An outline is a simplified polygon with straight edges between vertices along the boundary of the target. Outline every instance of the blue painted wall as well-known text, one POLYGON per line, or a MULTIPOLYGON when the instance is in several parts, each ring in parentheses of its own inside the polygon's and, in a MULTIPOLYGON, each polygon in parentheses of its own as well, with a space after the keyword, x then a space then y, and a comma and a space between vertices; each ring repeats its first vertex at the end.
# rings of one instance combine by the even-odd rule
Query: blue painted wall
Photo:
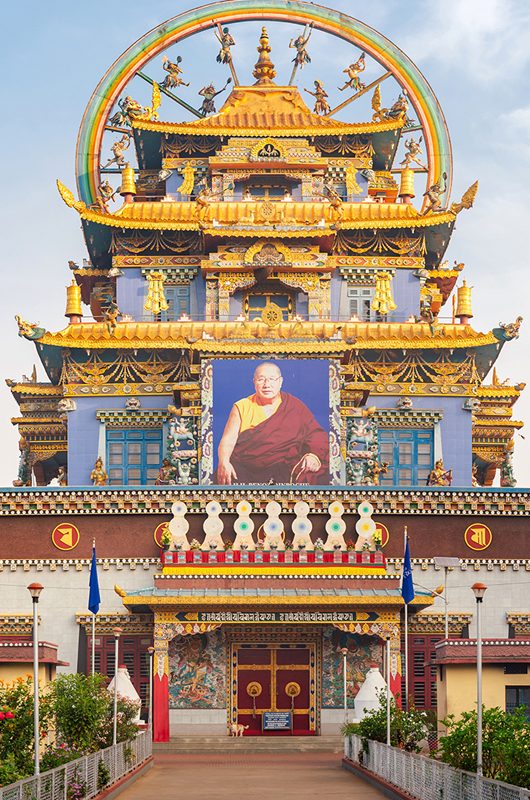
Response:
POLYGON ((124 275, 117 280, 117 304, 123 314, 130 315, 134 320, 148 319, 150 318, 149 312, 145 311, 143 308, 147 294, 147 283, 145 279, 141 274, 141 269, 127 269, 123 270, 124 275))
MULTIPOLYGON (((90 485, 90 474, 98 454, 99 433, 101 424, 96 417, 96 411, 106 409, 125 409, 125 397, 98 397, 76 398, 77 409, 68 414, 68 478, 69 486, 85 486, 90 485)), ((163 396, 149 397, 141 396, 141 408, 147 409, 160 408, 166 409, 168 404, 173 401, 172 396, 163 396)))
POLYGON ((397 307, 395 311, 388 317, 388 321, 395 321, 404 322, 410 315, 418 316, 420 311, 420 280, 414 275, 414 271, 409 269, 397 269, 392 280, 392 290, 395 303, 397 307))
MULTIPOLYGON (((471 413, 463 408, 465 397, 419 397, 413 399, 413 408, 417 410, 423 409, 438 410, 444 414, 440 425, 442 444, 442 454, 445 467, 453 470, 453 487, 470 487, 472 483, 472 422, 471 413)), ((395 408, 397 398, 370 395, 367 405, 379 408, 395 408)))

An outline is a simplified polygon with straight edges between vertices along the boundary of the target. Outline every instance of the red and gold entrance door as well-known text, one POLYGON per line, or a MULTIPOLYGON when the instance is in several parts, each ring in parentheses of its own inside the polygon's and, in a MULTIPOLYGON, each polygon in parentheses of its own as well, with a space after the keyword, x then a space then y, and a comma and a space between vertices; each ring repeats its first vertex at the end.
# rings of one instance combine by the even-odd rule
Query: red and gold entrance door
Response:
MULTIPOLYGON (((232 696, 231 721, 248 726, 244 735, 261 735, 263 731, 263 713, 268 712, 292 712, 293 735, 310 735, 316 733, 316 709, 315 644, 294 645, 266 644, 253 645, 232 644, 232 696)), ((264 735, 290 735, 292 731, 267 731, 264 735)))

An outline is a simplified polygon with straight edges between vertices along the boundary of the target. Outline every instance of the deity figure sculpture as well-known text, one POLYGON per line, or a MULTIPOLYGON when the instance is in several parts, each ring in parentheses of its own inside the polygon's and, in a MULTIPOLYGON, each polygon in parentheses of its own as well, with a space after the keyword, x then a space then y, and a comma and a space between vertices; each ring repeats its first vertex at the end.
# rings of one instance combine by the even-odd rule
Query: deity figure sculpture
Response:
POLYGON ((379 462, 376 460, 370 459, 368 462, 368 468, 366 478, 364 482, 367 485, 379 485, 380 477, 388 472, 388 462, 379 462))
POLYGON ((346 188, 348 196, 362 194, 362 189, 356 180, 357 170, 354 164, 350 162, 346 168, 345 173, 345 178, 346 188))
POLYGON ((365 88, 365 84, 359 79, 359 74, 364 71, 366 67, 365 60, 365 54, 363 51, 356 62, 351 64, 342 71, 347 75, 347 81, 342 87, 338 87, 340 91, 344 91, 345 89, 350 88, 355 91, 359 91, 365 88))
POLYGON ((30 452, 28 443, 25 437, 21 436, 19 440, 19 462, 17 479, 13 480, 13 486, 17 487, 24 486, 31 486, 31 475, 30 452))
POLYGON ((310 25, 308 33, 306 28, 303 33, 299 35, 295 40, 291 39, 288 47, 296 49, 296 55, 293 60, 295 67, 303 68, 306 63, 310 63, 311 59, 307 51, 306 47, 312 32, 312 25, 310 25))
POLYGON ((124 98, 119 100, 118 103, 119 110, 109 119, 109 125, 120 127, 124 125, 130 125, 131 118, 141 116, 145 113, 145 109, 129 95, 124 98))
POLYGON ((181 85, 188 86, 191 84, 184 82, 181 76, 183 72, 179 65, 182 60, 181 56, 178 56, 175 62, 170 61, 168 57, 164 55, 162 58, 162 67, 168 74, 159 85, 161 88, 166 90, 176 88, 181 85))
POLYGON ((211 83, 201 89, 198 94, 204 98, 201 106, 200 111, 203 116, 210 114, 216 113, 216 110, 214 102, 214 98, 223 92, 231 82, 232 78, 228 78, 226 84, 220 90, 216 91, 213 83, 211 83))
POLYGON ((324 183, 324 196, 330 204, 331 209, 336 222, 341 222, 344 213, 343 202, 342 199, 335 189, 329 178, 324 183))
POLYGON ((328 96, 320 80, 315 80, 314 83, 315 90, 314 92, 307 89, 305 91, 316 98, 314 109, 314 113, 322 115, 327 115, 330 111, 330 107, 327 101, 328 96))
POLYGON ((429 474, 427 485, 434 486, 451 486, 452 482, 452 470, 445 470, 443 459, 438 459, 435 463, 435 467, 429 474))
POLYGON ((104 169, 115 163, 117 167, 122 167, 126 166, 124 151, 130 147, 130 138, 129 134, 124 134, 121 139, 114 142, 111 148, 113 155, 103 167, 104 169))
POLYGON ((475 487, 481 486, 480 485, 478 478, 478 468, 476 464, 477 463, 473 463, 472 468, 472 486, 475 487))
POLYGON ((442 210, 442 203, 441 198, 446 191, 447 187, 447 174, 445 171, 437 182, 430 186, 423 196, 427 198, 427 205, 423 213, 424 215, 430 212, 437 212, 442 210))
POLYGON ((92 481, 92 485, 97 486, 103 486, 107 485, 108 480, 108 476, 106 472, 103 467, 103 462, 101 457, 97 457, 94 467, 90 474, 90 480, 92 481))
POLYGON ((181 174, 183 178, 183 181, 177 191, 182 196, 190 196, 193 191, 195 180, 195 170, 189 161, 184 164, 181 170, 181 174))
POLYGON ((231 47, 235 46, 236 43, 229 31, 228 27, 224 27, 220 33, 215 32, 216 37, 220 43, 221 47, 216 59, 218 63, 226 64, 230 64, 232 60, 231 51, 231 47))
POLYGON ((513 471, 512 452, 508 451, 506 454, 505 459, 501 465, 500 474, 500 487, 515 487, 517 484, 513 471))
POLYGON ((386 114, 387 118, 394 119, 399 119, 407 116, 408 109, 409 105, 407 98, 405 94, 400 93, 397 99, 393 104, 386 114))
POLYGON ((170 462, 168 458, 164 458, 162 464, 160 468, 158 477, 155 481, 155 485, 176 485, 175 475, 176 477, 176 469, 170 462))
POLYGON ((121 311, 111 295, 105 295, 101 306, 104 320, 108 333, 112 336, 117 326, 117 320, 118 316, 121 316, 121 311))
POLYGON ((411 163, 415 163, 423 169, 427 169, 427 166, 420 161, 420 159, 422 136, 417 143, 412 137, 404 141, 405 147, 407 151, 404 158, 400 164, 406 169, 409 168, 411 163))
POLYGON ((195 199, 197 206, 197 213, 199 222, 203 222, 208 218, 209 206, 215 199, 220 196, 219 194, 214 192, 207 184, 204 184, 195 199))
POLYGON ((109 214, 110 210, 108 204, 110 202, 114 199, 116 192, 107 180, 99 185, 99 192, 98 201, 102 211, 109 214))

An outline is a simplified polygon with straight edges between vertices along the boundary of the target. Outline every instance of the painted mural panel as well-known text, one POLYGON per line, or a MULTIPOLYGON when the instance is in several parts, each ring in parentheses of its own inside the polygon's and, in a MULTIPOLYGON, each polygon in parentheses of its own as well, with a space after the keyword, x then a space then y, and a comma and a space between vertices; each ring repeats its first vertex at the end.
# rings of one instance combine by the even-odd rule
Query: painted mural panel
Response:
POLYGON ((365 678, 366 673, 370 667, 376 666, 382 669, 382 652, 383 644, 377 637, 343 633, 339 630, 325 629, 323 635, 322 684, 322 707, 327 708, 344 708, 343 657, 340 651, 342 647, 347 647, 349 652, 346 659, 347 665, 347 685, 348 707, 353 708, 355 698, 365 678))
MULTIPOLYGON (((229 360, 215 359, 203 375, 203 452, 209 453, 209 463, 203 462, 203 480, 223 485, 240 484, 271 484, 330 485, 330 445, 334 440, 334 395, 330 381, 330 361, 323 359, 286 359, 271 361, 248 359, 229 360)), ((332 462, 336 455, 331 447, 332 462)), ((331 474, 336 470, 331 463, 331 474)))
POLYGON ((177 637, 169 643, 169 704, 172 709, 215 708, 224 708, 226 704, 226 686, 225 682, 226 666, 226 652, 224 635, 221 630, 194 636, 177 637))

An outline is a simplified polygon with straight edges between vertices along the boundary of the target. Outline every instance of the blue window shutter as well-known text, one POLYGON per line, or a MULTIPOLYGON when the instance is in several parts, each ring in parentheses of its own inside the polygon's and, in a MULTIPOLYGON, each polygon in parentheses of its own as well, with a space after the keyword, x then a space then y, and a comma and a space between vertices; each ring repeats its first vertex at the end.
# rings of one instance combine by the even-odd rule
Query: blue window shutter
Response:
POLYGON ((429 474, 433 467, 434 445, 434 433, 432 429, 403 429, 381 428, 379 432, 379 460, 388 462, 388 473, 380 476, 380 485, 395 486, 425 486, 429 474))
POLYGON ((109 478, 109 485, 154 485, 162 461, 163 445, 162 429, 152 428, 143 429, 139 428, 132 429, 107 429, 106 444, 106 468, 109 478))

